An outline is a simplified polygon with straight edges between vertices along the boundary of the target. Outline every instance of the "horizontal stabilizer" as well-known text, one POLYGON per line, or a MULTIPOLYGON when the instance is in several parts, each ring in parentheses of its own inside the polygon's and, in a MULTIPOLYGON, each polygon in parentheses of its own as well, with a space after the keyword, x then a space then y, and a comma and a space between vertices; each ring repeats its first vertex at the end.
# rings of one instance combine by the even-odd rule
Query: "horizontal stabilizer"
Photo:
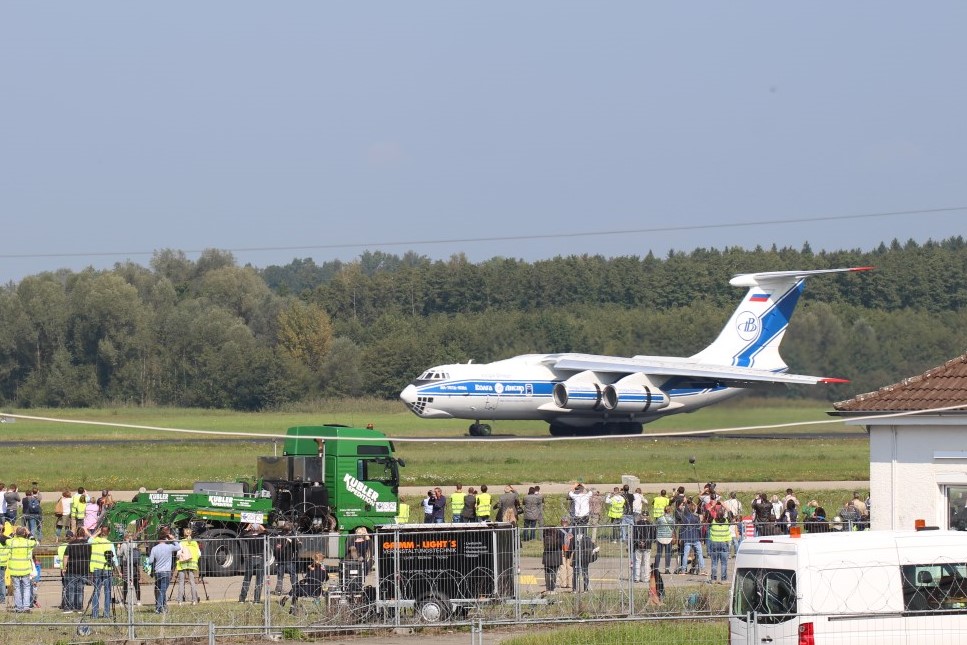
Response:
POLYGON ((809 276, 836 273, 868 271, 875 267, 868 266, 866 267, 858 267, 812 270, 764 272, 744 274, 739 274, 730 279, 730 285, 738 287, 752 287, 771 282, 796 282, 809 276))

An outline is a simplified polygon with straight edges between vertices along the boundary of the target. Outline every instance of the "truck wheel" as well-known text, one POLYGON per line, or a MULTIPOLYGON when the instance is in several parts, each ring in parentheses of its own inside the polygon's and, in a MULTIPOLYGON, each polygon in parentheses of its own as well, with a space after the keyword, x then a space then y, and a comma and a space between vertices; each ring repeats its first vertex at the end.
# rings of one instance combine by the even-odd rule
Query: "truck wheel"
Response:
POLYGON ((204 544, 200 566, 204 576, 225 576, 234 575, 242 570, 242 561, 239 543, 235 534, 227 530, 216 530, 204 534, 203 538, 204 544))
POLYGON ((438 593, 432 593, 424 596, 417 602, 416 607, 417 616, 422 622, 431 623, 437 623, 446 621, 450 616, 452 608, 449 600, 444 594, 438 593))

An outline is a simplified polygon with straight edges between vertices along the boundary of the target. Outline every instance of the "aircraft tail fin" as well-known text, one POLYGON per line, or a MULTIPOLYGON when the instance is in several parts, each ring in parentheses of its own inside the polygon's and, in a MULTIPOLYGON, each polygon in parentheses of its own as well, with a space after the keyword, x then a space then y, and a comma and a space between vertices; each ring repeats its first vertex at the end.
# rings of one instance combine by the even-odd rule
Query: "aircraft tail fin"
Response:
POLYGON ((871 270, 871 266, 820 270, 767 272, 735 275, 729 283, 734 286, 749 287, 748 292, 715 341, 701 352, 691 357, 691 361, 710 364, 757 368, 783 372, 788 368, 779 353, 779 347, 790 320, 804 288, 805 279, 813 275, 871 270))

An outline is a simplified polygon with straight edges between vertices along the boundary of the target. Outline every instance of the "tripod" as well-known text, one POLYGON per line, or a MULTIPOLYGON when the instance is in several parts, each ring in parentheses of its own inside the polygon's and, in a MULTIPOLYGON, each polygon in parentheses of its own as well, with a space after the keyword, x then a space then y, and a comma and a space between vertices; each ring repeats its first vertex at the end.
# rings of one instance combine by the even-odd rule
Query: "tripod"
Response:
POLYGON ((201 585, 205 595, 205 599, 209 600, 207 586, 204 580, 201 576, 201 569, 181 569, 176 571, 171 583, 168 596, 169 603, 175 594, 176 587, 179 587, 179 603, 183 600, 187 601, 188 594, 193 591, 196 603, 200 599, 197 592, 197 587, 192 580, 193 573, 198 575, 194 576, 201 585), (185 578, 180 578, 183 573, 185 578))
MULTIPOLYGON (((101 592, 96 584, 94 590, 87 602, 81 614, 76 633, 80 636, 90 636, 93 632, 90 622, 94 617, 90 613, 95 597, 101 592)), ((115 592, 114 592, 120 572, 116 565, 110 570, 109 586, 111 622, 114 628, 118 630, 116 606, 120 601, 115 592)))

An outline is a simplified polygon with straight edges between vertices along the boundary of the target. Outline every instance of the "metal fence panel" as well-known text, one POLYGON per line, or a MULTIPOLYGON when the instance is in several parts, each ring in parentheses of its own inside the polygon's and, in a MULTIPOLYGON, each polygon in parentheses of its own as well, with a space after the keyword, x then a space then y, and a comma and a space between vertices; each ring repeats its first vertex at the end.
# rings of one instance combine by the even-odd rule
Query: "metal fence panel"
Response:
MULTIPOLYGON (((633 532, 618 526, 591 527, 538 527, 522 530, 510 524, 491 523, 459 527, 426 524, 383 527, 374 533, 333 536, 295 536, 275 533, 239 538, 224 536, 200 540, 199 572, 178 571, 176 548, 170 547, 174 561, 171 578, 147 573, 142 563, 157 542, 133 542, 121 547, 111 578, 111 610, 109 618, 91 618, 93 589, 87 576, 81 578, 82 611, 61 608, 71 579, 46 565, 34 587, 39 607, 28 614, 6 613, 2 624, 9 639, 46 643, 88 640, 222 639, 354 632, 362 642, 391 630, 462 628, 468 642, 489 642, 496 630, 525 628, 527 636, 554 629, 552 642, 652 643, 723 643, 729 641, 730 604, 729 586, 709 583, 707 571, 690 573, 689 561, 682 572, 665 574, 664 558, 656 560, 657 544, 636 551, 633 532), (569 545, 557 558, 547 556, 545 544, 569 545), (163 612, 155 613, 162 587, 164 592, 163 612)), ((967 588, 956 592, 938 575, 933 578, 916 570, 909 573, 907 606, 897 608, 896 616, 872 624, 854 602, 861 587, 865 596, 882 597, 878 610, 888 609, 887 581, 872 571, 850 586, 826 572, 815 575, 833 605, 843 608, 834 615, 809 615, 795 609, 795 626, 812 622, 819 642, 856 643, 957 643, 967 641, 967 588), (910 610, 918 606, 923 593, 925 611, 910 610)), ((757 643, 790 635, 772 626, 780 622, 745 618, 748 629, 733 633, 733 643, 757 643)), ((681 570, 682 551, 675 545, 669 571, 681 570)), ((732 580, 734 559, 727 559, 727 578, 732 580)))

